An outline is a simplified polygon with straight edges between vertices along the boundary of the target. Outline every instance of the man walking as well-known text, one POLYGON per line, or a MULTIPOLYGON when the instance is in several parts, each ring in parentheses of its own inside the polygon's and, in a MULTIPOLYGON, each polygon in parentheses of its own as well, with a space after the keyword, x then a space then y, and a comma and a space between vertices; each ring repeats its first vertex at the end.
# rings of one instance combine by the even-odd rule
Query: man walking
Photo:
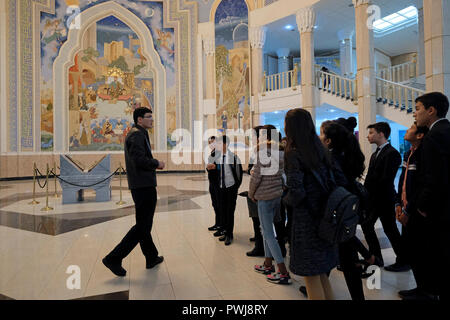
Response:
POLYGON ((367 175, 365 179, 365 186, 369 194, 369 209, 370 207, 369 220, 362 228, 365 238, 369 246, 369 251, 380 259, 382 265, 384 264, 380 246, 374 226, 378 218, 380 218, 384 231, 388 238, 397 257, 395 264, 385 267, 385 270, 395 272, 409 271, 410 268, 403 259, 403 251, 400 233, 396 225, 395 206, 396 193, 394 185, 396 174, 401 163, 401 157, 398 151, 389 144, 388 140, 391 130, 389 124, 385 122, 380 122, 368 126, 369 132, 367 139, 372 144, 376 144, 377 148, 371 157, 367 175))
POLYGON ((163 261, 163 257, 158 255, 158 251, 153 242, 151 232, 157 199, 156 184, 156 169, 163 169, 165 165, 164 162, 153 159, 149 137, 147 130, 153 127, 152 111, 148 108, 140 107, 134 110, 133 116, 135 124, 128 134, 125 141, 125 159, 128 183, 136 209, 136 223, 117 246, 102 260, 103 264, 113 272, 116 276, 126 276, 126 270, 122 267, 121 262, 135 247, 139 243, 142 251, 146 259, 146 269, 152 268, 163 261))

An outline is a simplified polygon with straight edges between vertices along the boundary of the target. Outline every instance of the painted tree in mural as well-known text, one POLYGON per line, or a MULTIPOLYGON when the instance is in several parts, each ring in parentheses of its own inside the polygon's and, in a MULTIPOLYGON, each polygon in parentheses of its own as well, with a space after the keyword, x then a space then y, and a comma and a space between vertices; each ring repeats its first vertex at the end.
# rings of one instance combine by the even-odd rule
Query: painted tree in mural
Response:
POLYGON ((92 62, 96 65, 97 65, 97 63, 95 59, 92 58, 97 58, 101 55, 100 54, 98 51, 91 47, 90 47, 84 50, 83 51, 84 56, 81 59, 82 61, 87 62, 91 61, 92 62))
POLYGON ((125 72, 129 72, 129 68, 127 63, 124 57, 122 55, 115 60, 111 62, 108 66, 110 68, 116 67, 120 69, 125 72))
POLYGON ((218 80, 219 98, 218 109, 222 108, 224 105, 224 98, 223 85, 225 80, 231 79, 232 73, 232 69, 227 60, 228 54, 228 49, 224 46, 221 45, 216 48, 215 56, 216 70, 216 79, 218 80))

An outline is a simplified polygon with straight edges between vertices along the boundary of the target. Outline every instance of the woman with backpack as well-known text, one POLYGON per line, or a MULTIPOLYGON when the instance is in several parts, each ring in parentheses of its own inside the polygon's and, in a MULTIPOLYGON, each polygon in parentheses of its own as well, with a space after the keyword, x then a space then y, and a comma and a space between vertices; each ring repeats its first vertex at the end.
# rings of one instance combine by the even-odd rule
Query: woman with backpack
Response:
POLYGON ((270 282, 281 284, 291 284, 291 279, 284 262, 283 254, 274 232, 274 219, 276 215, 280 215, 280 206, 281 196, 283 192, 282 185, 282 178, 284 162, 284 155, 276 141, 278 137, 278 133, 274 126, 268 125, 264 125, 260 131, 260 137, 257 152, 257 160, 255 165, 252 169, 249 187, 248 197, 257 203, 258 207, 258 213, 263 236, 265 259, 263 264, 254 266, 255 271, 265 274, 270 282), (272 264, 272 260, 276 261, 279 271, 275 274, 275 269, 272 264))
MULTIPOLYGON (((285 118, 285 130, 287 138, 287 144, 285 152, 285 170, 288 192, 283 201, 293 208, 293 215, 290 250, 290 270, 295 274, 304 277, 308 299, 313 300, 334 300, 334 295, 327 274, 337 265, 338 259, 337 245, 331 245, 320 237, 318 233, 318 227, 325 211, 328 195, 314 175, 314 171, 323 181, 330 181, 331 163, 327 151, 322 144, 315 131, 315 126, 309 112, 303 109, 298 108, 289 110, 285 118)), ((337 185, 341 183, 338 179, 339 175, 335 175, 337 185)))
MULTIPOLYGON (((360 148, 359 143, 356 138, 347 128, 335 121, 326 121, 322 123, 320 131, 320 139, 325 147, 330 151, 331 159, 333 167, 338 168, 344 173, 346 184, 342 186, 352 193, 358 194, 356 180, 361 177, 365 169, 364 162, 365 158, 360 148)), ((353 300, 361 301, 365 300, 361 278, 361 273, 356 264, 358 261, 358 250, 363 249, 363 256, 369 265, 376 262, 375 256, 371 255, 358 238, 355 236, 349 240, 339 244, 339 254, 340 266, 344 274, 347 286, 353 300)))

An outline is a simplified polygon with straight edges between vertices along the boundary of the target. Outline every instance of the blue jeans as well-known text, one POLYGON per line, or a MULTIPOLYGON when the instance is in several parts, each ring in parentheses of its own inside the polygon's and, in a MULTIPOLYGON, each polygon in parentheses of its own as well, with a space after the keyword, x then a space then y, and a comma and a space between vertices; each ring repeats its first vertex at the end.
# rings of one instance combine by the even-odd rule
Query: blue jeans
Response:
POLYGON ((284 263, 284 261, 280 247, 277 240, 276 240, 273 223, 274 217, 277 211, 280 210, 281 197, 270 200, 257 200, 258 208, 258 214, 262 231, 264 247, 265 257, 270 258, 274 258, 277 264, 284 263))

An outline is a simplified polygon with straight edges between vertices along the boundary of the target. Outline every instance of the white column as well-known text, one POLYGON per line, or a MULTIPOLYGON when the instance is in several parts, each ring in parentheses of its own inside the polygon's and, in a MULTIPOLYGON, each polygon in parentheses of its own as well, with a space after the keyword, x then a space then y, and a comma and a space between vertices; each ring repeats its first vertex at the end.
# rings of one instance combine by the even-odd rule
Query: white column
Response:
POLYGON ((7 76, 7 32, 7 27, 6 23, 7 19, 6 8, 6 0, 0 4, 0 65, 2 66, 0 69, 0 153, 4 153, 8 151, 7 130, 8 129, 7 112, 8 107, 7 100, 7 83, 8 85, 7 76))
POLYGON ((252 90, 252 127, 259 125, 260 121, 259 102, 259 94, 262 90, 263 72, 263 48, 265 43, 266 37, 267 27, 261 26, 254 27, 249 27, 249 37, 251 48, 251 54, 252 62, 251 60, 252 90))
POLYGON ((417 74, 415 75, 419 76, 425 74, 425 57, 424 36, 424 19, 423 8, 419 8, 418 11, 418 42, 417 63, 417 74))
POLYGON ((289 71, 289 48, 280 48, 276 51, 278 58, 278 73, 286 72, 289 71))
MULTIPOLYGON (((450 1, 446 0, 423 0, 424 20, 425 55, 426 91, 438 91, 450 96, 450 1)), ((447 116, 450 118, 450 112, 447 116)))
POLYGON ((376 92, 375 71, 374 67, 375 63, 374 54, 373 30, 368 28, 367 23, 369 18, 367 10, 371 0, 353 0, 355 11, 356 47, 357 59, 357 86, 358 106, 359 128, 359 141, 363 152, 366 158, 366 167, 367 167, 374 147, 370 145, 367 139, 367 126, 376 122, 376 92))
POLYGON ((216 128, 216 108, 215 85, 215 41, 213 36, 207 36, 203 38, 203 50, 206 57, 206 78, 205 80, 206 88, 204 104, 204 112, 207 116, 207 129, 212 129, 216 128))
POLYGON ((340 41, 340 53, 341 75, 343 76, 352 78, 354 76, 353 63, 353 44, 352 39, 354 31, 342 31, 338 33, 340 41))
POLYGON ((314 10, 311 6, 306 8, 303 8, 296 12, 296 18, 297 24, 300 34, 301 68, 301 77, 302 95, 303 99, 302 108, 310 112, 314 122, 315 120, 316 94, 314 67, 315 63, 314 58, 314 35, 313 33, 316 15, 314 10))

